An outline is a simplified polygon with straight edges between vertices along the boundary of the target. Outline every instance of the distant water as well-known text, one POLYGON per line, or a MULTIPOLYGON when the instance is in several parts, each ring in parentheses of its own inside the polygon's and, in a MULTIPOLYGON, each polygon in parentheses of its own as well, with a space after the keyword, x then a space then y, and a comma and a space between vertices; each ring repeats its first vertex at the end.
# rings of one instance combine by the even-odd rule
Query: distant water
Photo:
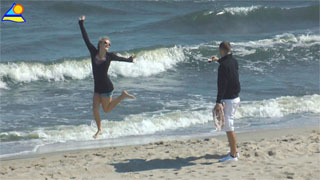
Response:
MULTIPOLYGON (((149 1, 139 2, 133 1, 119 2, 99 1, 95 2, 27 1, 19 1, 25 8, 23 15, 28 23, 22 24, 1 22, 0 102, 0 157, 38 152, 44 149, 48 152, 64 149, 86 147, 99 147, 103 144, 92 142, 92 136, 96 130, 91 110, 93 87, 93 83, 89 53, 82 39, 77 20, 82 13, 87 16, 85 25, 91 41, 96 44, 100 36, 108 35, 112 42, 112 51, 124 56, 135 53, 137 57, 136 64, 113 62, 109 71, 115 86, 115 97, 125 89, 137 96, 137 100, 128 100, 123 102, 109 114, 101 114, 103 131, 102 140, 123 142, 130 137, 165 137, 171 135, 198 135, 202 133, 217 135, 213 127, 211 110, 215 102, 217 90, 216 84, 218 63, 207 63, 207 59, 212 55, 218 55, 218 45, 223 40, 231 41, 233 52, 239 63, 242 90, 240 95, 242 103, 236 114, 236 131, 246 131, 262 129, 307 126, 318 126, 320 113, 319 70, 320 39, 319 24, 319 1, 263 2, 205 1, 149 1)), ((1 17, 12 6, 11 2, 1 2, 1 17)))

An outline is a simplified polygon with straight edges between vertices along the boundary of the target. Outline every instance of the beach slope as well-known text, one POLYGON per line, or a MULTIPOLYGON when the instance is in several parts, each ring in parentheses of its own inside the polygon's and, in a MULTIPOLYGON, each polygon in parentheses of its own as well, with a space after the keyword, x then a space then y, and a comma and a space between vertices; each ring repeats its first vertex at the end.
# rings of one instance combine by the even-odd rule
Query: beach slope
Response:
POLYGON ((89 179, 205 179, 309 179, 320 179, 319 163, 320 161, 319 138, 320 132, 319 128, 305 128, 298 129, 271 130, 238 134, 238 145, 240 154, 240 158, 238 162, 228 163, 218 163, 218 159, 222 158, 228 151, 228 145, 224 136, 198 139, 179 140, 169 141, 161 141, 144 145, 139 145, 119 147, 111 147, 107 148, 45 154, 30 158, 5 160, 1 160, 0 179, 89 179))

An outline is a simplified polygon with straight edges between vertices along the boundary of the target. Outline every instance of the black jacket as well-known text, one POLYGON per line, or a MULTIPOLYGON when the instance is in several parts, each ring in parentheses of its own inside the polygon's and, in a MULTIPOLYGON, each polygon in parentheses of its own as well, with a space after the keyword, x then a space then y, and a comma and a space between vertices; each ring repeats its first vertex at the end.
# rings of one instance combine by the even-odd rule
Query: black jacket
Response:
POLYGON ((217 103, 221 103, 221 99, 233 99, 239 97, 240 87, 239 77, 238 70, 238 63, 236 59, 234 58, 232 54, 229 54, 219 59, 219 65, 220 63, 218 70, 218 79, 217 83, 218 87, 218 92, 216 101, 217 103))

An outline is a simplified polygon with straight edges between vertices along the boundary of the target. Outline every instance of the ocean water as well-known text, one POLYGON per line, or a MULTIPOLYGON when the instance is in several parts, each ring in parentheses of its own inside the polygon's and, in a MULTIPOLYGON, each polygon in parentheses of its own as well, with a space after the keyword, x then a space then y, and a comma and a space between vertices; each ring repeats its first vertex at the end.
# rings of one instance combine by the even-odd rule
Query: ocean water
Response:
MULTIPOLYGON (((231 42, 233 53, 239 63, 239 70, 242 89, 240 94, 241 104, 236 114, 235 127, 238 132, 265 129, 310 126, 319 126, 320 104, 319 56, 320 52, 319 12, 320 6, 318 1, 282 1, 278 2, 250 1, 242 2, 220 1, 149 1, 19 1, 24 7, 24 17, 27 23, 19 24, 8 22, 1 22, 0 103, 0 157, 83 148, 90 148, 144 142, 161 138, 207 135, 217 135, 223 132, 216 132, 212 120, 211 110, 214 106, 217 92, 217 63, 208 63, 207 59, 212 55, 218 55, 218 44, 224 40, 231 42), (86 15, 85 27, 93 44, 97 43, 100 37, 107 35, 111 38, 112 44, 111 51, 123 56, 128 56, 133 53, 137 54, 136 63, 112 62, 109 72, 115 87, 115 97, 125 90, 137 96, 136 100, 125 100, 110 113, 105 114, 101 111, 103 133, 99 140, 93 140, 92 135, 97 131, 91 110, 93 90, 93 81, 89 53, 82 39, 78 24, 78 16, 86 15)), ((12 5, 10 1, 1 1, 1 18, 12 5)))

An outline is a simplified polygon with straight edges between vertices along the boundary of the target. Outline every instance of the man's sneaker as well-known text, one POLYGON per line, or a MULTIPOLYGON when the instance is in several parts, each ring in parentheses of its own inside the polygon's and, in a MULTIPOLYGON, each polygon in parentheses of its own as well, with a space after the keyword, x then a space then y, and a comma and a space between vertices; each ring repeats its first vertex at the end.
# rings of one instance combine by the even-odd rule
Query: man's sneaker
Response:
POLYGON ((240 155, 237 151, 236 156, 238 158, 240 158, 240 155))
MULTIPOLYGON (((240 156, 239 152, 236 152, 236 157, 239 158, 240 158, 240 156)), ((230 154, 230 152, 227 153, 230 154)))
POLYGON ((238 156, 237 158, 238 154, 237 153, 236 157, 232 157, 230 153, 227 155, 227 156, 219 160, 219 162, 235 161, 238 161, 238 156))

